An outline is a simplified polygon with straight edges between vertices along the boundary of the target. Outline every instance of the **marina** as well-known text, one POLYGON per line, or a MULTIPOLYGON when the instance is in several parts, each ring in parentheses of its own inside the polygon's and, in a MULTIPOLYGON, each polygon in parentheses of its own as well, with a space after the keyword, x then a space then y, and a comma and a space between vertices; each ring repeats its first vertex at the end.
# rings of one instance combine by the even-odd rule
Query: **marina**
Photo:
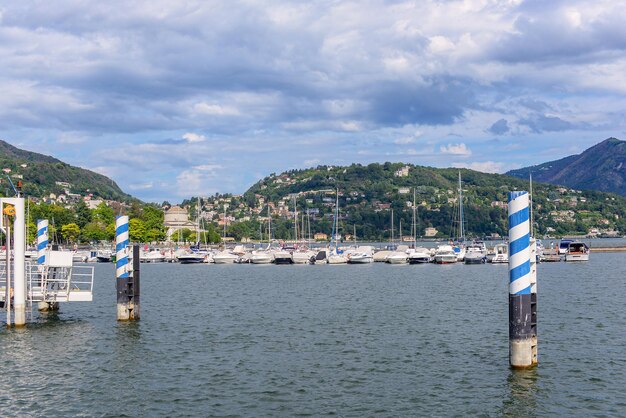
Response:
POLYGON ((622 297, 626 290, 626 265, 623 253, 597 253, 586 263, 546 263, 539 266, 540 363, 535 370, 515 371, 508 368, 507 267, 424 264, 415 268, 381 263, 325 266, 188 265, 149 263, 142 266, 142 319, 137 323, 116 322, 114 265, 95 262, 94 298, 92 303, 61 304, 60 312, 34 313, 28 328, 0 330, 0 374, 0 406, 15 415, 166 416, 283 416, 306 415, 374 416, 467 415, 506 416, 620 416, 626 408, 626 365, 623 353, 626 317, 622 297))

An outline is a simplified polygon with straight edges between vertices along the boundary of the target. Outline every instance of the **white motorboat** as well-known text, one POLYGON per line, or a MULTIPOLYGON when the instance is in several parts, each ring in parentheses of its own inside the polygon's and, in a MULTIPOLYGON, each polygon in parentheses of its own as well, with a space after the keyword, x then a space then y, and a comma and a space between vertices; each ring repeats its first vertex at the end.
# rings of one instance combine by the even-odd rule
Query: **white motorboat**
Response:
POLYGON ((408 261, 408 254, 404 251, 395 251, 390 254, 386 258, 385 262, 391 264, 406 264, 408 261))
POLYGON ((277 264, 293 264, 293 261, 294 262, 292 253, 295 249, 291 247, 284 247, 274 252, 274 263, 277 264))
POLYGON ((421 264, 433 262, 433 258, 430 250, 424 247, 416 247, 413 251, 409 252, 408 256, 408 260, 409 264, 421 264))
POLYGON ((187 251, 187 252, 180 254, 176 257, 178 261, 182 264, 195 264, 204 263, 207 256, 207 253, 203 251, 187 251))
POLYGON ((234 252, 228 251, 222 251, 215 254, 213 256, 213 263, 218 264, 231 264, 237 262, 237 261, 240 257, 241 256, 233 253, 234 252))
POLYGON ((336 250, 332 250, 327 260, 329 265, 330 264, 345 264, 348 262, 348 258, 346 253, 342 251, 335 249, 336 250))
POLYGON ((365 264, 374 262, 373 255, 373 248, 370 246, 360 246, 352 250, 348 255, 348 264, 365 264))
POLYGON ((159 250, 154 249, 152 250, 146 251, 142 251, 140 255, 140 262, 145 263, 157 263, 164 262, 165 260, 165 255, 159 250))
POLYGON ((101 249, 97 251, 96 257, 98 262, 110 262, 112 261, 113 251, 109 250, 101 249))
POLYGON ((326 264, 328 263, 327 256, 327 250, 325 249, 317 252, 317 254, 310 261, 311 264, 326 264))
POLYGON ((292 253, 292 259, 294 264, 309 264, 312 257, 315 257, 316 253, 317 252, 307 249, 298 249, 292 253))
POLYGON ((451 245, 441 245, 438 246, 434 256, 434 262, 437 264, 451 264, 457 262, 457 255, 454 249, 451 245))
POLYGON ((486 263, 487 257, 487 250, 484 242, 480 241, 475 241, 466 247, 465 252, 464 260, 465 264, 482 264, 486 263))
POLYGON ((504 243, 502 243, 494 246, 494 255, 491 261, 494 264, 503 264, 508 263, 508 244, 504 243))
POLYGON ((565 262, 580 261, 589 261, 590 248, 585 243, 577 241, 573 241, 569 243, 567 252, 565 255, 565 262))
POLYGON ((253 251, 251 256, 250 259, 250 263, 255 264, 269 264, 273 262, 274 260, 274 256, 272 252, 268 250, 256 250, 258 251, 253 251))

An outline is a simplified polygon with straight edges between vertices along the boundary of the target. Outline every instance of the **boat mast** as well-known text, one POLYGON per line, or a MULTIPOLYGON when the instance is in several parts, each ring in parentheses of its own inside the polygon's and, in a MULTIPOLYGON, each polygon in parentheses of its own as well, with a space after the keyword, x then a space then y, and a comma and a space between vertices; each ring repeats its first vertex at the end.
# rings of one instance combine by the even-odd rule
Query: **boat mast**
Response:
POLYGON ((196 224, 196 244, 199 250, 200 246, 200 197, 198 197, 197 200, 197 211, 196 217, 197 215, 196 224))
POLYGON ((223 240, 225 243, 226 231, 226 211, 227 205, 225 202, 224 207, 223 225, 223 240))
POLYGON ((461 180, 461 174, 460 169, 458 173, 459 191, 459 216, 460 220, 459 237, 459 241, 464 242, 464 224, 463 201, 462 187, 461 180))
POLYGON ((298 226, 297 209, 296 196, 295 193, 293 197, 294 207, 294 243, 297 243, 298 239, 298 226))
POLYGON ((413 244, 413 248, 416 248, 416 191, 414 187, 413 200, 413 208, 412 206, 413 212, 412 232, 413 244))

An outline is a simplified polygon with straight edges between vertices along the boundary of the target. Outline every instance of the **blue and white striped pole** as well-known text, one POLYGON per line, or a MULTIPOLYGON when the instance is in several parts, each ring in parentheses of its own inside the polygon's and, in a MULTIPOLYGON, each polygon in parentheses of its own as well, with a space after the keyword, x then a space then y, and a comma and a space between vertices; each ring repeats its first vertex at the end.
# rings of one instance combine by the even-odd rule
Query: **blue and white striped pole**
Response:
POLYGON ((128 267, 129 260, 127 248, 129 244, 129 216, 118 216, 116 219, 116 278, 129 278, 128 267))
POLYGON ((116 219, 116 278, 117 300, 117 320, 129 320, 129 315, 128 285, 129 279, 129 257, 128 253, 129 237, 129 216, 118 216, 116 219))
POLYGON ((514 191, 509 193, 508 205, 509 225, 509 330, 510 365, 514 368, 526 368, 533 366, 531 322, 532 318, 531 307, 531 283, 529 201, 529 194, 525 191, 514 191))
POLYGON ((37 263, 41 265, 45 264, 46 260, 46 252, 49 240, 49 231, 48 233, 49 221, 46 219, 41 219, 37 221, 37 263))

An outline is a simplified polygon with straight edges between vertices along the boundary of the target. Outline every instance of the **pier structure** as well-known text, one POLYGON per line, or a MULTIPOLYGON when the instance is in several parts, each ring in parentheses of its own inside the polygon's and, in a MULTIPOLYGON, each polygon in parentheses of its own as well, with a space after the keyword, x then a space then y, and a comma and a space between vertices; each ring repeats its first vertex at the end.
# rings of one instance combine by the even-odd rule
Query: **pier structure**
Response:
POLYGON ((116 278, 117 300, 117 320, 122 321, 136 320, 140 319, 139 302, 140 258, 139 251, 139 246, 129 247, 129 216, 118 216, 116 219, 116 278), (132 247, 132 258, 129 253, 132 247))
MULTIPOLYGON (((7 268, 5 272, 5 284, 7 291, 11 286, 11 275, 13 279, 12 292, 6 292, 6 296, 3 298, 7 308, 7 326, 11 325, 10 313, 11 297, 12 295, 13 323, 18 328, 26 325, 26 280, 25 257, 25 199, 21 197, 14 198, 0 198, 0 205, 3 216, 0 216, 0 227, 7 237, 11 236, 11 229, 13 232, 13 264, 10 263, 10 254, 7 254, 7 268), (13 221, 12 229, 10 223, 11 217, 13 221)), ((8 238, 6 242, 10 245, 8 238)))
POLYGON ((532 289, 535 288, 535 310, 536 308, 536 258, 531 264, 531 248, 529 210, 529 195, 527 191, 514 191, 509 193, 508 204, 509 232, 509 357, 511 368, 528 368, 536 365, 536 311, 533 319, 533 302, 532 289), (534 271, 534 284, 531 283, 534 271), (533 329, 535 337, 533 339, 533 329))

